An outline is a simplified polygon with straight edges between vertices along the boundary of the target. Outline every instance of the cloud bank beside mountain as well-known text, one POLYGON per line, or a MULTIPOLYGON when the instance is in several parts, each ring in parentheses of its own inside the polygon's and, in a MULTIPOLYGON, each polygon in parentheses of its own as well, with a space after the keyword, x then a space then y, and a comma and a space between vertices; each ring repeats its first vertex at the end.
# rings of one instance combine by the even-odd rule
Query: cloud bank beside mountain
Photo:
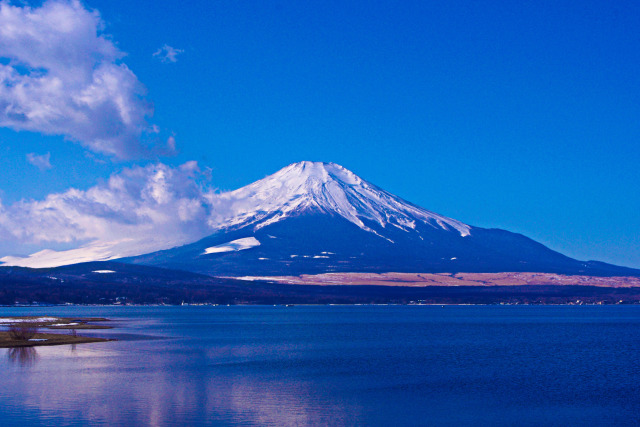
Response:
POLYGON ((46 250, 30 258, 7 256, 0 259, 7 264, 43 267, 51 265, 59 265, 61 260, 78 262, 99 259, 110 259, 168 248, 197 240, 211 233, 210 220, 217 195, 207 187, 206 174, 201 171, 196 162, 188 162, 175 168, 159 163, 143 167, 137 166, 112 175, 108 180, 86 190, 70 189, 62 193, 51 194, 42 200, 25 200, 6 206, 0 205, 0 241, 13 244, 17 248, 26 243, 51 248, 54 244, 67 243, 77 247, 73 250, 60 252, 46 250))

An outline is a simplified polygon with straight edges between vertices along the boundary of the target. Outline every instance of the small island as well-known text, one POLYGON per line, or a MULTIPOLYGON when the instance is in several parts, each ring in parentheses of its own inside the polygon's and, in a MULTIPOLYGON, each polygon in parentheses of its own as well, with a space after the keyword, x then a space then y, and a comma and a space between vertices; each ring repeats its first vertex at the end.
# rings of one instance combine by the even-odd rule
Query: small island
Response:
POLYGON ((0 348, 9 348, 43 346, 87 343, 115 341, 115 339, 81 336, 77 334, 77 330, 111 329, 111 326, 93 323, 108 322, 106 318, 73 318, 51 317, 20 316, 22 317, 0 317, 0 326, 8 327, 6 331, 0 331, 0 348), (55 329, 68 330, 68 333, 61 333, 41 332, 40 329, 57 330, 55 329))

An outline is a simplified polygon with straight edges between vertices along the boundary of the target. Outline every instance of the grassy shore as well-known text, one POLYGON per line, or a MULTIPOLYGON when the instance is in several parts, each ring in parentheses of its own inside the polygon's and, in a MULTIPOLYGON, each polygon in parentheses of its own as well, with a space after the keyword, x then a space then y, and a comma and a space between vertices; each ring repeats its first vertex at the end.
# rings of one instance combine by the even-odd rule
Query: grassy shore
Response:
POLYGON ((28 347, 73 344, 75 344, 114 341, 110 339, 79 336, 75 336, 68 334, 40 333, 35 334, 32 339, 41 340, 45 341, 19 340, 13 339, 8 332, 2 331, 0 334, 0 348, 28 347))
POLYGON ((107 322, 109 319, 101 318, 68 318, 41 316, 23 316, 19 317, 0 317, 0 325, 9 329, 6 331, 0 331, 0 348, 10 348, 89 343, 97 342, 114 341, 111 339, 81 336, 77 335, 76 330, 111 329, 112 327, 108 325, 98 325, 93 322, 107 322), (50 329, 62 329, 70 331, 65 334, 42 332, 38 330, 43 328, 50 329))

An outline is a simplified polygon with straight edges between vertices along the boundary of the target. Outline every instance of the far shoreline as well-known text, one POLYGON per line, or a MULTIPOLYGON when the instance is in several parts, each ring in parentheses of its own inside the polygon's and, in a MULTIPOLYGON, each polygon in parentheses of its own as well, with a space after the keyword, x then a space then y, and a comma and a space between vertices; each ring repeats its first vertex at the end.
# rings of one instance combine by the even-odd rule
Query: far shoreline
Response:
MULTIPOLYGON (((364 303, 353 302, 345 303, 241 303, 229 304, 207 303, 163 304, 64 304, 38 305, 0 305, 0 309, 22 309, 55 308, 57 309, 66 307, 73 308, 97 308, 101 307, 108 308, 143 308, 147 307, 164 308, 193 307, 217 307, 221 308, 228 307, 281 307, 285 308, 298 307, 325 307, 329 306, 342 307, 369 306, 407 306, 415 307, 422 306, 426 307, 433 306, 546 306, 565 306, 569 307, 584 306, 640 306, 640 301, 628 301, 611 303, 589 302, 582 301, 578 302, 557 303, 549 302, 504 302, 470 303, 460 302, 456 303, 446 302, 412 303, 392 303, 394 302, 364 303)), ((78 329, 110 329, 110 327, 95 326, 90 328, 75 328, 78 329)), ((71 329, 73 328, 61 327, 52 329, 71 329)))

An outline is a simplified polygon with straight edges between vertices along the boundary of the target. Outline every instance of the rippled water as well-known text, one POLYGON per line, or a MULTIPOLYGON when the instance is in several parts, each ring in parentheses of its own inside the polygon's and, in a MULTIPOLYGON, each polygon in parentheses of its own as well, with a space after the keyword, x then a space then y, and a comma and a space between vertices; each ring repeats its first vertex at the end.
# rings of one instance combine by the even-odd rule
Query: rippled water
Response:
POLYGON ((474 307, 329 306, 325 307, 69 307, 0 309, 0 316, 36 314, 71 316, 105 316, 115 320, 116 329, 93 333, 118 337, 117 342, 39 348, 30 350, 0 349, 0 425, 15 425, 345 425, 640 425, 640 306, 569 307, 474 307))

